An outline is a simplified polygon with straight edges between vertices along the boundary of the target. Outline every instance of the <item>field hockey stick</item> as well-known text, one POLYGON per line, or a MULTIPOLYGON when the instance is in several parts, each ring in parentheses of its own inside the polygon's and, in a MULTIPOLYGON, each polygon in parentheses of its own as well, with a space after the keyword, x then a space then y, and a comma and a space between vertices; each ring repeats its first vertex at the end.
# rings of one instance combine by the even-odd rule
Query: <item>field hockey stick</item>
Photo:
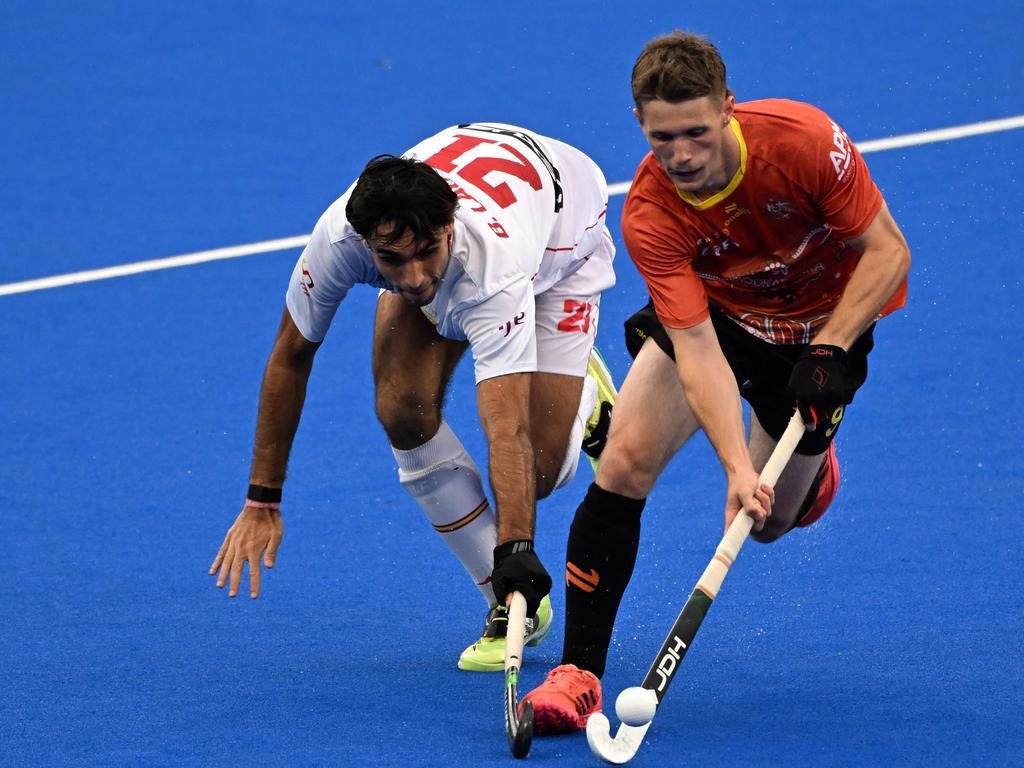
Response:
POLYGON ((514 758, 525 758, 528 754, 531 746, 534 729, 534 714, 531 702, 526 702, 521 717, 518 708, 518 680, 525 636, 526 602, 521 593, 513 592, 508 614, 505 654, 505 730, 511 752, 514 758))
MULTIPOLYGON (((754 520, 741 509, 719 544, 715 553, 675 621, 639 688, 623 690, 640 699, 647 698, 651 718, 663 699, 708 610, 753 526, 754 520)), ((586 730, 588 743, 597 756, 612 764, 625 764, 636 754, 652 721, 639 725, 620 724, 615 737, 610 737, 610 722, 603 713, 590 715, 586 730)), ((805 424, 797 411, 791 419, 782 437, 760 474, 760 484, 774 486, 805 431, 805 424)))

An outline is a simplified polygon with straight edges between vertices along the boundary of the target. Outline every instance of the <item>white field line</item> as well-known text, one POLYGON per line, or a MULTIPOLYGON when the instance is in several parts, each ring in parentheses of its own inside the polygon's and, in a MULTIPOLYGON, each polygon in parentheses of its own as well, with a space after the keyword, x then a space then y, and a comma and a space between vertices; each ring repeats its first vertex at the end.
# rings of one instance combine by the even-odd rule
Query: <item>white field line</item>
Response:
POLYGON ((159 270, 294 248, 304 247, 310 238, 309 234, 260 242, 246 245, 234 246, 139 262, 0 285, 0 296, 46 289, 146 272, 159 270))
MULTIPOLYGON (((153 271, 258 254, 304 247, 309 241, 310 235, 302 235, 163 258, 0 285, 0 296, 35 291, 153 271)), ((964 138, 979 135, 1024 128, 1024 114, 1006 118, 861 142, 856 144, 862 154, 964 138)), ((608 190, 610 197, 628 193, 631 181, 609 184, 608 190)))

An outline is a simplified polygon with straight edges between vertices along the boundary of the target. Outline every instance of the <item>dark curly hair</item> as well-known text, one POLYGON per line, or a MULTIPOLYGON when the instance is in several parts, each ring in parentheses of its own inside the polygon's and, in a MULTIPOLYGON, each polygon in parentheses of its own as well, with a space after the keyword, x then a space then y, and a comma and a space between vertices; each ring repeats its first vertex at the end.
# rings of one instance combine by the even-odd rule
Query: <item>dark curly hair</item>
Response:
POLYGON ((357 181, 346 207, 346 217, 355 230, 363 237, 368 239, 375 235, 382 225, 391 225, 383 242, 393 243, 401 239, 408 231, 417 241, 431 238, 440 229, 451 222, 458 205, 457 197, 448 184, 435 170, 421 161, 390 155, 379 155, 369 161, 357 181))

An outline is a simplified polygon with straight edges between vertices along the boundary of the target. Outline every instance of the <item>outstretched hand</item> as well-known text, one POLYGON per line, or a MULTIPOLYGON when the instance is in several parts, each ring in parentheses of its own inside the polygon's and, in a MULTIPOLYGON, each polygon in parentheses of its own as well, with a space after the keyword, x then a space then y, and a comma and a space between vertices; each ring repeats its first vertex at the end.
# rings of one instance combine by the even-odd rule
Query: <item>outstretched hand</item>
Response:
POLYGON ((274 566, 278 549, 283 537, 284 526, 280 511, 245 507, 230 528, 208 572, 213 575, 219 570, 216 586, 223 589, 230 576, 229 597, 235 597, 238 593, 245 563, 249 563, 250 587, 250 597, 254 599, 259 596, 261 571, 259 562, 262 554, 264 564, 268 569, 274 566))

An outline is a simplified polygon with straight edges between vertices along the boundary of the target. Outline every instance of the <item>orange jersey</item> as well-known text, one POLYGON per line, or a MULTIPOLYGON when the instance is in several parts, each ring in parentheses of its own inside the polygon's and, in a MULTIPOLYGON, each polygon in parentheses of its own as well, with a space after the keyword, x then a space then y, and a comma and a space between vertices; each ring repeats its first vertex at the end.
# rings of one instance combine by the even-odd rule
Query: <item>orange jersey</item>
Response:
MULTIPOLYGON (((623 210, 623 235, 630 255, 644 278, 662 324, 675 328, 690 328, 707 318, 709 300, 756 336, 778 344, 809 343, 836 305, 861 255, 845 242, 864 233, 884 202, 862 158, 840 127, 818 108, 799 102, 774 99, 737 104, 731 126, 742 150, 739 170, 725 189, 703 202, 677 189, 655 157, 649 153, 637 170, 623 210)), ((883 315, 905 305, 906 280, 881 311, 883 315)))

